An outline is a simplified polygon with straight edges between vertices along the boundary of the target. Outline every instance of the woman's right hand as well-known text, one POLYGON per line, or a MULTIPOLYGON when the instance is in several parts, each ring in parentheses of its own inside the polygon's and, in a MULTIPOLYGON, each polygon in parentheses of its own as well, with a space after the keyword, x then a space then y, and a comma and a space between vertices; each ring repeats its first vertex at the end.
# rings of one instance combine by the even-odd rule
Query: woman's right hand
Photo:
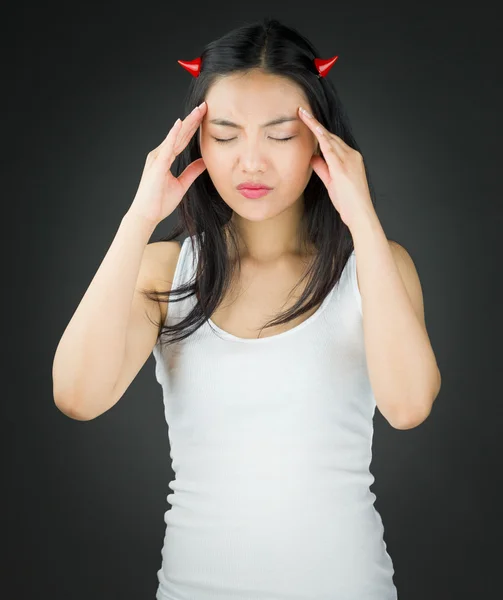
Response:
POLYGON ((175 157, 185 148, 189 141, 197 130, 206 111, 207 105, 204 101, 200 106, 195 109, 183 120, 177 120, 162 143, 148 154, 138 189, 128 213, 138 215, 146 219, 155 226, 168 216, 173 213, 192 183, 207 168, 202 158, 197 159, 187 166, 178 178, 174 177, 170 170, 175 157))

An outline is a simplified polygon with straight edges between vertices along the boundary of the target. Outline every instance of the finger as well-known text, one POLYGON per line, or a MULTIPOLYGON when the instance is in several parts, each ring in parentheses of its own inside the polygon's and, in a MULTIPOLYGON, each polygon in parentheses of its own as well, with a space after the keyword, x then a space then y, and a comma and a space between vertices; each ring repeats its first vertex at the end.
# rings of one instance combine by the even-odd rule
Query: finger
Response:
POLYGON ((163 144, 171 142, 176 139, 176 135, 177 136, 180 130, 183 125, 183 122, 179 117, 175 122, 173 126, 166 137, 163 141, 163 144))
POLYGON ((301 106, 299 108, 299 113, 303 121, 311 130, 317 138, 320 145, 320 148, 323 153, 332 152, 342 161, 343 161, 347 158, 345 149, 341 145, 337 144, 337 136, 330 133, 314 116, 305 113, 301 106), (336 144, 332 147, 332 141, 336 144))
POLYGON ((206 104, 205 102, 201 108, 196 107, 187 116, 182 123, 182 128, 180 131, 175 144, 175 149, 179 152, 186 146, 189 140, 194 134, 197 129, 200 125, 206 111, 206 104))
POLYGON ((194 161, 185 168, 183 172, 179 175, 178 180, 182 187, 184 195, 196 178, 206 170, 206 166, 202 158, 199 158, 194 161))
POLYGON ((325 159, 328 163, 330 160, 330 155, 332 155, 337 159, 338 163, 344 163, 347 158, 347 154, 326 131, 320 126, 316 126, 316 130, 319 136, 320 144, 320 149, 325 159))
POLYGON ((182 123, 181 119, 177 119, 170 130, 167 135, 158 147, 154 148, 147 156, 147 160, 156 159, 165 146, 171 146, 175 140, 181 127, 182 123))
POLYGON ((189 138, 199 126, 202 119, 205 113, 206 107, 206 102, 203 102, 199 107, 195 107, 184 120, 178 119, 168 135, 158 148, 152 153, 154 158, 158 157, 162 160, 167 162, 168 169, 170 168, 176 157, 185 147, 189 138), (187 127, 192 127, 188 131, 187 127))

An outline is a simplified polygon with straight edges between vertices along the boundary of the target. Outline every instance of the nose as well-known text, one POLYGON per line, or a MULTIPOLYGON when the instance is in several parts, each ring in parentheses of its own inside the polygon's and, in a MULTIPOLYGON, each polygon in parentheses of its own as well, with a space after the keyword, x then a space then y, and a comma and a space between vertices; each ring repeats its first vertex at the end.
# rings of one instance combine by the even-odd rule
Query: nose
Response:
POLYGON ((260 141, 250 139, 241 145, 239 157, 240 164, 243 171, 251 172, 262 171, 266 170, 267 166, 267 162, 263 146, 260 141))

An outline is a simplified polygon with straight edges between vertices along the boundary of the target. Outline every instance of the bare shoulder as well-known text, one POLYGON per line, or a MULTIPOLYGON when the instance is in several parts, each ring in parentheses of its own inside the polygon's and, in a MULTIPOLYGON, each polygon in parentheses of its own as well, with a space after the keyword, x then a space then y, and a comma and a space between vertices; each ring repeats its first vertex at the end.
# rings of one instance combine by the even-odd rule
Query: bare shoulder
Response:
MULTIPOLYGON (((142 281, 138 282, 140 287, 158 292, 170 290, 181 249, 180 243, 176 241, 160 241, 148 244, 145 249, 142 268, 142 281)), ((159 302, 160 318, 160 323, 164 323, 167 315, 167 302, 159 302)))

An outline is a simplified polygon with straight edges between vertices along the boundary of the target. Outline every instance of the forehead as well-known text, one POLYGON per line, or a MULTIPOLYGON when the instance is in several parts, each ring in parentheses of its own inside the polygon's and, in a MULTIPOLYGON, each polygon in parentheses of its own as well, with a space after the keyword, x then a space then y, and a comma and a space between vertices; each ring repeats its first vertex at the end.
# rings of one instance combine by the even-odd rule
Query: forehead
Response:
POLYGON ((307 99, 301 87, 294 82, 284 77, 254 71, 250 73, 224 76, 213 84, 206 95, 208 110, 207 117, 231 118, 244 119, 249 118, 256 119, 262 122, 272 115, 288 112, 295 114, 298 105, 309 106, 307 99))

